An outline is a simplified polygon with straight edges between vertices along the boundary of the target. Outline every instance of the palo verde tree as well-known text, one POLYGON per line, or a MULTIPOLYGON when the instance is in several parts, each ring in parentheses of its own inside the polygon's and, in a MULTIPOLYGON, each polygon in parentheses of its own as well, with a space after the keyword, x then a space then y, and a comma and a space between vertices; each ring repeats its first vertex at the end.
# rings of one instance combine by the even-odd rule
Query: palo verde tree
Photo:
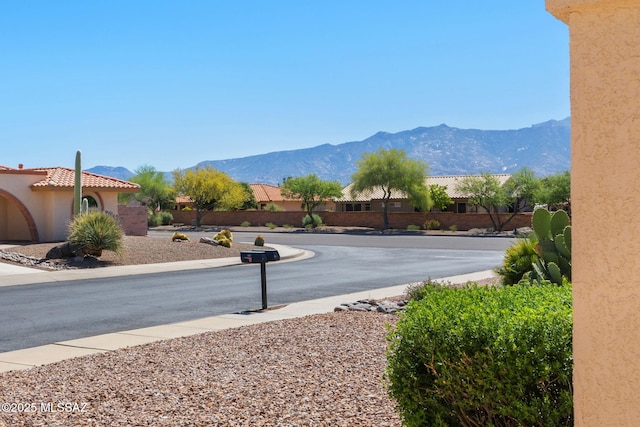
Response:
POLYGON ((529 207, 533 199, 533 195, 538 185, 538 180, 530 169, 523 168, 513 174, 511 178, 503 185, 496 176, 486 172, 476 176, 470 176, 463 178, 455 188, 467 196, 470 204, 484 208, 489 216, 495 231, 500 232, 513 218, 517 214, 529 207))
POLYGON ((328 181, 322 180, 315 174, 310 174, 302 177, 290 177, 285 179, 281 187, 281 192, 285 198, 302 199, 302 208, 311 219, 311 225, 314 229, 317 225, 313 213, 316 208, 332 198, 342 197, 342 185, 337 181, 328 181))
POLYGON ((363 153, 362 158, 357 164, 357 170, 352 176, 351 196, 355 198, 359 194, 366 192, 372 192, 378 189, 382 190, 383 200, 384 230, 390 227, 388 215, 389 200, 393 197, 403 198, 408 197, 413 206, 424 211, 428 211, 432 205, 429 190, 425 185, 427 174, 427 166, 424 162, 408 158, 404 150, 392 149, 388 150, 380 149, 374 153, 363 153))
POLYGON ((541 178, 540 183, 537 189, 534 193, 534 201, 538 204, 547 205, 551 209, 564 209, 569 215, 571 210, 570 197, 570 171, 564 171, 541 178))
POLYGON ((173 190, 169 181, 163 172, 156 171, 153 166, 143 165, 134 171, 135 175, 129 181, 139 184, 141 190, 137 193, 123 193, 120 197, 120 201, 126 203, 133 198, 151 209, 160 209, 171 208, 174 203, 175 197, 173 190))
POLYGON ((174 182, 174 187, 177 193, 184 195, 189 196, 193 202, 196 213, 196 226, 200 226, 202 218, 207 214, 215 210, 235 210, 241 208, 248 196, 244 187, 239 183, 233 180, 230 176, 208 165, 204 167, 186 170, 177 169, 173 172, 174 182))
POLYGON ((454 203, 446 191, 448 187, 437 184, 431 184, 428 188, 433 205, 432 207, 442 210, 446 210, 450 205, 454 203))

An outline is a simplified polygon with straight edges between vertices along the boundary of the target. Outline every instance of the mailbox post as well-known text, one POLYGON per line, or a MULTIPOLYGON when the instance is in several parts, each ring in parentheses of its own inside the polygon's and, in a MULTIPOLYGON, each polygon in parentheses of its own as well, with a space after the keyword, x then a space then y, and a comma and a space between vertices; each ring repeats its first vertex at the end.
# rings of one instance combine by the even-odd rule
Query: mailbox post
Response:
POLYGON ((270 249, 261 250, 241 251, 240 256, 242 263, 259 263, 261 272, 261 282, 262 304, 262 310, 267 309, 267 295, 266 272, 266 263, 270 261, 276 261, 280 260, 280 256, 277 250, 270 249))

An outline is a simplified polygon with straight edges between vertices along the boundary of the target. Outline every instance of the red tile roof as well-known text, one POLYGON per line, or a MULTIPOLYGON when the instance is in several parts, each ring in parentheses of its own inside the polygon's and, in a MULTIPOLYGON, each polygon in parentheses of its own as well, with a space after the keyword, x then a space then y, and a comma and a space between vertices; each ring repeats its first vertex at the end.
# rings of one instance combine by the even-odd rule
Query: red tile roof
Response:
MULTIPOLYGON (((66 189, 73 188, 75 180, 75 169, 60 167, 46 168, 18 169, 20 171, 39 173, 46 173, 46 177, 42 180, 35 183, 31 186, 34 191, 40 191, 66 189)), ((83 171, 82 174, 82 188, 90 190, 111 190, 119 192, 137 192, 141 189, 138 184, 110 177, 95 174, 83 171)))
POLYGON ((290 199, 286 199, 282 194, 279 187, 267 184, 249 184, 254 194, 255 198, 258 203, 273 202, 282 202, 286 200, 292 200, 290 199))

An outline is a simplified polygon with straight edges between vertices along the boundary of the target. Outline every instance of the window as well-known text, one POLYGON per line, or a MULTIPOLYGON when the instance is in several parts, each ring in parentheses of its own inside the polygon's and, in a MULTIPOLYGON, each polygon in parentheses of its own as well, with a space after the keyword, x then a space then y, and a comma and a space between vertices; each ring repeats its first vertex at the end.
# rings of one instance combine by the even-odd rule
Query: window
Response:
POLYGON ((466 213, 466 206, 467 204, 463 202, 458 202, 456 206, 456 212, 459 213, 466 213))
POLYGON ((371 211, 371 207, 370 203, 365 203, 364 208, 365 211, 371 211))

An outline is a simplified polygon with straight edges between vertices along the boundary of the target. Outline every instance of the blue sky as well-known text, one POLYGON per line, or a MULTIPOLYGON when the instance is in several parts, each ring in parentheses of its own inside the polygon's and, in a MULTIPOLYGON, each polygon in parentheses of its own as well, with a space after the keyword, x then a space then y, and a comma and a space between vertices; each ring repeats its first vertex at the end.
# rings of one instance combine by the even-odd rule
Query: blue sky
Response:
POLYGON ((515 129, 570 116, 568 28, 545 11, 544 0, 429 1, 327 0, 322 1, 198 0, 181 1, 79 0, 12 0, 0 2, 0 165, 14 167, 73 166, 76 150, 83 150, 83 169, 99 165, 122 166, 132 170, 146 164, 164 172, 192 166, 200 161, 225 159, 364 139, 379 131, 394 132, 445 123, 452 127, 484 129, 515 129))

